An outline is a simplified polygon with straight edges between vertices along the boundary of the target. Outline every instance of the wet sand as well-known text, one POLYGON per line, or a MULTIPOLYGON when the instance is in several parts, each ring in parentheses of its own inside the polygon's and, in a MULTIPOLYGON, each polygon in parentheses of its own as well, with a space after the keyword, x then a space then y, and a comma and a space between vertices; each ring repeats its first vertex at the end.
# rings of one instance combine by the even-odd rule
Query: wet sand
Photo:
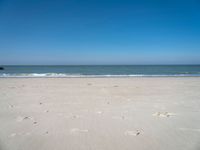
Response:
POLYGON ((0 78, 0 150, 134 150, 200 150, 200 77, 135 77, 133 78, 0 78))

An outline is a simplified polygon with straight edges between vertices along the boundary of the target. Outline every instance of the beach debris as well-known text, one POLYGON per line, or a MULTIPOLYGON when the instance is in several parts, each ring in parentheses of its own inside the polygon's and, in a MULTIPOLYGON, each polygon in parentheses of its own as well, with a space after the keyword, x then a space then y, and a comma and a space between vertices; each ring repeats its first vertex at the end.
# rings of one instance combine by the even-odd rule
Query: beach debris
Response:
POLYGON ((46 131, 45 134, 48 134, 50 132, 46 131))
POLYGON ((152 116, 163 117, 169 117, 175 114, 167 112, 157 112, 151 115, 154 115, 152 116))
POLYGON ((107 102, 108 106, 110 103, 111 102, 107 102))
POLYGON ((114 87, 118 87, 118 85, 114 85, 114 87))
POLYGON ((86 84, 89 85, 93 85, 90 83, 86 84))
POLYGON ((125 130, 125 135, 133 136, 137 136, 141 134, 141 131, 137 130, 135 131, 131 130, 127 130, 126 132, 125 130))
POLYGON ((42 105, 44 103, 41 102, 38 104, 42 105))
POLYGON ((37 124, 36 120, 34 123, 33 121, 33 124, 37 124))

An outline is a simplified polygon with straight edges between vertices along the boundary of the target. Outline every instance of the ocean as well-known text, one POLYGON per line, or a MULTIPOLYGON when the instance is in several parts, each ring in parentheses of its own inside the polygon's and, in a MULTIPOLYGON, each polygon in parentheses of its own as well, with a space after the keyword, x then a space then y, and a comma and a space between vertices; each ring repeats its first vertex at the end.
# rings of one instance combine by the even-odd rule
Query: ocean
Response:
POLYGON ((0 77, 132 77, 139 76, 137 77, 148 76, 200 76, 200 65, 58 65, 52 66, 48 65, 34 66, 13 66, 9 65, 11 66, 1 66, 5 69, 4 70, 0 70, 0 77))

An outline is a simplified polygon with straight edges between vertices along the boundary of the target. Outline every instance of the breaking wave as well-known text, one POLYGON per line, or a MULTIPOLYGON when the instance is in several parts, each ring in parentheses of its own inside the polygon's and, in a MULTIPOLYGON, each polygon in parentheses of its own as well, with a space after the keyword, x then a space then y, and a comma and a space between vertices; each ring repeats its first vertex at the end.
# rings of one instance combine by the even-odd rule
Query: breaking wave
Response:
POLYGON ((90 77, 94 77, 92 78, 99 77, 197 77, 199 76, 200 78, 200 74, 149 74, 138 74, 116 75, 109 74, 101 75, 91 75, 75 74, 59 73, 17 73, 13 74, 9 73, 2 73, 1 75, 0 73, 0 78, 18 78, 22 77, 39 78, 77 78, 86 77, 84 78, 90 77))

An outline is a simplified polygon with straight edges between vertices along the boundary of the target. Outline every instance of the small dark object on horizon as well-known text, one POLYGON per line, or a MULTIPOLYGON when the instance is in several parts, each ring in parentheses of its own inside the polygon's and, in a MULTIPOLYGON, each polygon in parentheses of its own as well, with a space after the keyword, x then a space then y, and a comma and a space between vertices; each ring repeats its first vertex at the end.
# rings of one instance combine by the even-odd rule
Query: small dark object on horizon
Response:
POLYGON ((4 70, 4 68, 2 67, 0 67, 0 70, 4 70))

